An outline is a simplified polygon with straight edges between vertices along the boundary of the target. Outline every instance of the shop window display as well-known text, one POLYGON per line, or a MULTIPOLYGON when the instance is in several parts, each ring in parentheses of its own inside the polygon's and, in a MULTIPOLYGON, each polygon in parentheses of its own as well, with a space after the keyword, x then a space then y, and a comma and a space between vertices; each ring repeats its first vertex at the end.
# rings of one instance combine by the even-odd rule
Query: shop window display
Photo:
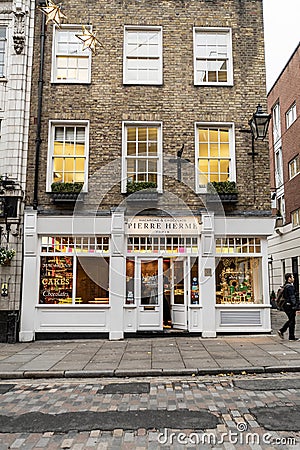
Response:
POLYGON ((135 264, 134 260, 131 260, 127 259, 126 262, 126 298, 125 303, 128 304, 134 304, 135 302, 135 289, 134 282, 135 264))
POLYGON ((73 304, 109 304, 109 259, 100 257, 80 257, 52 255, 50 256, 41 256, 40 283, 40 289, 39 304, 58 304, 62 305, 73 304), (76 277, 73 276, 74 270, 74 264, 76 264, 76 277))
POLYGON ((261 261, 261 258, 248 257, 242 258, 237 257, 235 258, 221 258, 216 269, 216 304, 258 304, 262 303, 261 261))
POLYGON ((199 275, 198 258, 191 258, 191 268, 190 275, 191 295, 191 304, 195 304, 195 305, 199 304, 199 275))
POLYGON ((143 305, 158 305, 158 260, 148 262, 141 262, 141 303, 143 305))
POLYGON ((57 256, 43 256, 41 259, 41 268, 40 289, 39 304, 67 304, 72 303, 73 277, 73 257, 57 256))
POLYGON ((100 305, 109 303, 109 260, 106 258, 84 257, 80 257, 77 259, 76 282, 76 292, 75 303, 92 304, 96 304, 100 305))

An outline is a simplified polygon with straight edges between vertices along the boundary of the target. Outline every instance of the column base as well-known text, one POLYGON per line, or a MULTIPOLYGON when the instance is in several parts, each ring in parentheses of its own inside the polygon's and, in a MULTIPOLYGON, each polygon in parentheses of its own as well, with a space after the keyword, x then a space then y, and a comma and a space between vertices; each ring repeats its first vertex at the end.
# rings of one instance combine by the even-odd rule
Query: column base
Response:
POLYGON ((124 332, 122 331, 111 331, 109 334, 109 339, 112 340, 120 340, 124 339, 124 332))
POLYGON ((30 342, 35 340, 35 336, 34 332, 20 332, 19 335, 19 341, 22 342, 30 342))
POLYGON ((216 338, 217 334, 215 331, 203 331, 202 334, 202 338, 216 338))

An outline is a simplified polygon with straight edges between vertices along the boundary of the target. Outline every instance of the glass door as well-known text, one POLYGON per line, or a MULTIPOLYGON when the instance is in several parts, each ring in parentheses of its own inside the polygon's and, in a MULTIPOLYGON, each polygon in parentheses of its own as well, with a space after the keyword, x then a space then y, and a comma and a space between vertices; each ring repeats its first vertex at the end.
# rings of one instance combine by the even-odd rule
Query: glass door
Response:
POLYGON ((171 313, 172 327, 174 328, 187 330, 187 275, 186 277, 187 270, 187 258, 174 258, 171 262, 170 272, 171 274, 171 313))
POLYGON ((162 272, 162 258, 157 259, 142 259, 138 260, 138 284, 137 288, 140 293, 139 297, 138 316, 138 330, 162 330, 162 296, 163 290, 162 279, 163 281, 162 272))

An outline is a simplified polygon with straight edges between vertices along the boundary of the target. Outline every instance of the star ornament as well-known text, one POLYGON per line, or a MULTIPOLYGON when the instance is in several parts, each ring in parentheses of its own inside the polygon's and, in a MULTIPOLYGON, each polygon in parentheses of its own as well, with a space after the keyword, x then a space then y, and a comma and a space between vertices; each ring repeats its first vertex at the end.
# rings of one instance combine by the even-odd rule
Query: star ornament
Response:
POLYGON ((96 34, 95 32, 93 33, 88 30, 84 25, 82 28, 82 34, 76 34, 76 38, 77 36, 83 43, 83 50, 87 49, 88 47, 94 54, 95 52, 96 46, 97 44, 102 45, 100 41, 96 38, 96 34))
POLYGON ((45 14, 47 18, 46 21, 46 25, 50 22, 52 22, 58 26, 59 27, 63 18, 67 17, 62 13, 60 5, 56 5, 52 0, 46 0, 46 6, 44 7, 39 7, 40 10, 45 14))

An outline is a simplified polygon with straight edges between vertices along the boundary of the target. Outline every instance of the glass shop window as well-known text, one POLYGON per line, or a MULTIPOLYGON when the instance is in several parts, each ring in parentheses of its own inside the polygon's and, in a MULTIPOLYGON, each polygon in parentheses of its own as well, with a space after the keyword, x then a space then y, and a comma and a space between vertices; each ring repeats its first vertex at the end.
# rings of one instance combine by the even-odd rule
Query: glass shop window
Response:
POLYGON ((190 282, 191 290, 191 304, 195 304, 195 305, 199 304, 199 271, 198 258, 191 258, 190 282))
POLYGON ((158 304, 158 261, 141 262, 141 305, 154 305, 158 304))
POLYGON ((77 257, 76 284, 76 289, 75 304, 91 304, 100 305, 109 303, 109 259, 100 257, 77 257))
POLYGON ((126 298, 125 303, 129 305, 135 303, 135 288, 134 284, 135 278, 134 280, 135 268, 135 262, 136 261, 127 259, 126 262, 126 298))
POLYGON ((41 256, 40 282, 39 303, 42 304, 72 304, 73 277, 73 257, 55 256, 41 256))
POLYGON ((216 304, 261 304, 263 300, 262 299, 261 258, 242 257, 232 258, 221 258, 217 266, 215 274, 216 280, 216 304))
POLYGON ((73 276, 75 260, 73 256, 51 256, 41 256, 40 282, 39 303, 44 304, 104 304, 109 304, 109 258, 95 257, 78 257, 76 260, 76 273, 75 280, 73 276))

